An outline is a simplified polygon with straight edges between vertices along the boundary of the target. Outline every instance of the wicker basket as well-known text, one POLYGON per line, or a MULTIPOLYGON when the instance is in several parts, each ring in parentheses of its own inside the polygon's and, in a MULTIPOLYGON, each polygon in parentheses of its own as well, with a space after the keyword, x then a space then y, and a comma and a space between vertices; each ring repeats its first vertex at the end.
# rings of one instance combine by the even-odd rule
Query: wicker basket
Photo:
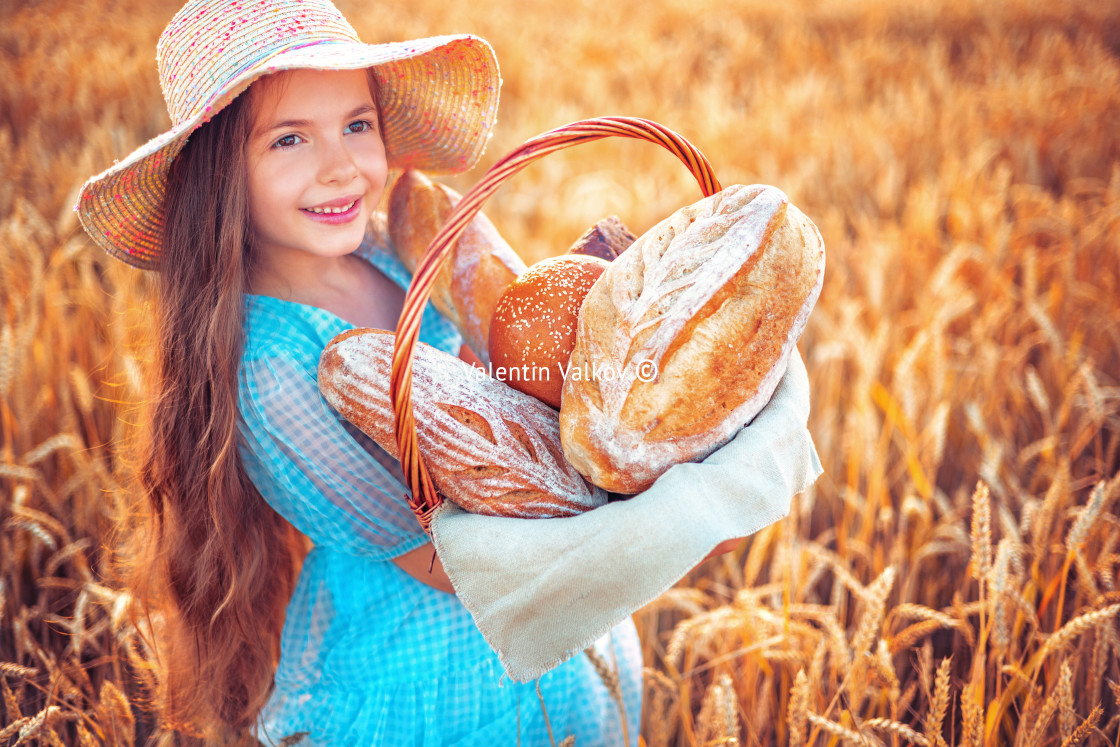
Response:
POLYGON ((614 136, 646 140, 662 146, 678 157, 695 176, 705 197, 722 190, 709 163, 702 153, 680 135, 652 121, 634 118, 609 117, 578 121, 541 134, 527 141, 495 164, 455 207, 419 262, 404 301, 402 313, 397 325, 391 372, 390 391, 395 419, 395 435, 400 451, 400 462, 409 492, 408 501, 425 532, 430 533, 431 518, 444 499, 435 488, 420 454, 411 396, 411 381, 413 354, 418 337, 422 312, 428 300, 439 268, 466 227, 481 209, 482 205, 504 181, 543 156, 570 146, 614 136))

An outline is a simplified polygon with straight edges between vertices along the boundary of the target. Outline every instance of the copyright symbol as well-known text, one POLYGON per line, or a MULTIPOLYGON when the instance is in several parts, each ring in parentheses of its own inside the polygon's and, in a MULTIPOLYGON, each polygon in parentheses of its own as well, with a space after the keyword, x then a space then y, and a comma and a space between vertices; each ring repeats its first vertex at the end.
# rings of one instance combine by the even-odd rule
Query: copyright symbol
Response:
POLYGON ((657 377, 658 374, 657 365, 654 361, 646 359, 639 362, 636 370, 637 378, 641 381, 647 383, 653 382, 657 377))

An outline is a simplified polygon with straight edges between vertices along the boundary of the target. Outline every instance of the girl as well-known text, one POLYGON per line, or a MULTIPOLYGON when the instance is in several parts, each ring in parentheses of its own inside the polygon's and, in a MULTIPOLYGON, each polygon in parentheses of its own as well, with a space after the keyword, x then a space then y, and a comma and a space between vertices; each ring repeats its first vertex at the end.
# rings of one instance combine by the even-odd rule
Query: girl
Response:
MULTIPOLYGON (((458 598, 407 504, 394 460, 327 406, 315 383, 319 355, 331 337, 356 326, 394 329, 410 277, 382 236, 376 211, 392 167, 459 173, 477 162, 495 120, 500 80, 492 49, 477 37, 455 36, 379 45, 364 45, 329 0, 190 0, 171 21, 156 47, 159 73, 173 127, 83 186, 77 207, 83 225, 97 244, 132 266, 156 271, 159 342, 140 478, 150 522, 124 578, 152 630, 158 656, 157 701, 167 726, 226 744, 250 734, 268 743, 335 745, 540 745, 572 735, 579 747, 638 743, 642 659, 634 625, 628 618, 594 645, 599 657, 618 666, 617 702, 586 656, 576 656, 526 686, 503 678, 503 666, 458 598)), ((421 340, 471 360, 454 327, 428 307, 421 330, 421 340)), ((733 486, 736 463, 725 454, 721 486, 733 486)))
MULTIPOLYGON (((302 732, 305 744, 360 745, 544 744, 572 733, 579 745, 622 744, 620 712, 586 657, 576 657, 528 686, 510 682, 444 575, 406 502, 395 461, 327 407, 316 386, 317 359, 329 338, 354 326, 394 329, 410 277, 373 226, 390 167, 459 173, 477 162, 495 120, 500 79, 492 49, 481 39, 463 36, 366 46, 328 0, 191 0, 170 22, 156 47, 160 77, 173 128, 84 185, 77 208, 85 230, 109 253, 136 267, 157 270, 158 350, 141 481, 153 521, 125 579, 142 611, 152 614, 159 661, 157 701, 167 726, 226 744, 250 731, 266 744, 302 732)), ((600 654, 618 662, 631 744, 638 743, 641 657, 634 625, 627 620, 599 644, 600 654)), ((462 340, 452 325, 428 307, 420 339, 457 354, 462 340)))

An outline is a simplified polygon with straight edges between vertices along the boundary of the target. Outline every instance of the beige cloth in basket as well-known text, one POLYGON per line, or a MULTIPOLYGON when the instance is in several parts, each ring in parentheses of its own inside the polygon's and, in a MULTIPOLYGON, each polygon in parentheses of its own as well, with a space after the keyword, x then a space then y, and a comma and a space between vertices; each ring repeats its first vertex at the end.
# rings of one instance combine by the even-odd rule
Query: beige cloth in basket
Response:
POLYGON ((787 515, 792 497, 810 486, 823 471, 806 425, 809 412, 809 382, 803 361, 795 348, 786 372, 768 405, 726 445, 699 463, 674 465, 645 492, 573 517, 546 519, 501 518, 470 514, 445 501, 432 522, 432 536, 438 555, 457 593, 513 680, 527 683, 579 653, 627 617, 668 590, 722 541, 752 534, 787 515))

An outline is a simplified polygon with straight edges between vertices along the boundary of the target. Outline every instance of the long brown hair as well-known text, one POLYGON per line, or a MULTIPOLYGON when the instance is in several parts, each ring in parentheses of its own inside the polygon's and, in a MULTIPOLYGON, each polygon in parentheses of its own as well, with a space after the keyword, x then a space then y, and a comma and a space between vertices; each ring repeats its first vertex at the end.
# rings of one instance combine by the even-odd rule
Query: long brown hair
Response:
POLYGON ((243 346, 244 299, 252 258, 245 147, 252 123, 250 95, 241 95, 194 133, 171 167, 165 200, 164 242, 157 282, 157 342, 138 478, 142 489, 142 531, 135 534, 122 565, 123 581, 135 597, 134 619, 149 621, 156 653, 154 700, 165 727, 224 743, 246 733, 268 697, 279 656, 279 640, 285 612, 306 547, 304 538, 268 505, 246 475, 238 453, 238 369, 243 346))

